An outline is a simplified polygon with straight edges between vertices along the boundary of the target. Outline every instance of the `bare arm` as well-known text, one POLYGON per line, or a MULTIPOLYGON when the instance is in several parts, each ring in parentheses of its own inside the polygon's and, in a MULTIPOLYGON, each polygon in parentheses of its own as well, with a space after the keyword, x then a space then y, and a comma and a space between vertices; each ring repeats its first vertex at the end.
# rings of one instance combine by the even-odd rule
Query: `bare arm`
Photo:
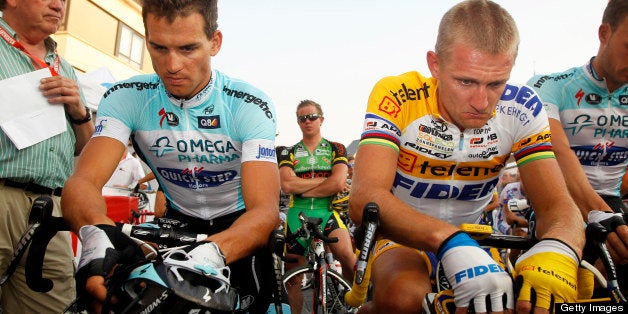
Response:
POLYGON ((325 181, 325 178, 316 178, 306 179, 298 177, 295 173, 293 169, 287 166, 279 168, 279 172, 281 181, 281 188, 285 193, 292 194, 301 194, 314 188, 321 184, 325 181))
POLYGON ((246 209, 246 213, 241 216, 225 231, 210 236, 208 240, 216 242, 226 257, 226 262, 230 263, 248 255, 267 244, 271 232, 279 223, 279 179, 277 165, 269 162, 250 161, 242 164, 242 193, 246 209))
POLYGON ((436 252, 444 240, 459 229, 445 222, 417 212, 402 201, 397 198, 390 192, 396 172, 397 160, 397 153, 390 148, 378 145, 362 145, 358 150, 352 184, 352 189, 350 201, 350 214, 353 221, 361 223, 363 209, 368 202, 375 202, 380 206, 381 232, 387 237, 394 241, 410 247, 425 249, 436 252))
POLYGON ((67 180, 63 190, 61 205, 64 217, 76 233, 84 225, 107 224, 113 225, 113 221, 106 216, 106 205, 101 193, 103 185, 108 181, 117 166, 121 156, 127 151, 124 144, 112 138, 102 137, 97 137, 88 142, 80 156, 73 175, 67 180))
POLYGON ((612 211, 608 205, 604 201, 595 191, 588 180, 575 154, 571 149, 566 135, 559 120, 549 118, 549 122, 552 135, 551 139, 553 148, 556 158, 561 170, 568 189, 573 199, 578 206, 584 220, 587 221, 588 211, 593 210, 612 211))
POLYGON ((561 173, 559 166, 555 159, 541 159, 530 162, 519 167, 521 179, 526 189, 526 195, 530 200, 534 207, 537 220, 537 234, 539 238, 551 238, 560 239, 574 249, 577 254, 581 256, 583 247, 585 242, 583 220, 578 208, 569 194, 561 173), (548 188, 552 190, 548 194, 548 188))
POLYGON ((340 163, 333 166, 330 177, 329 177, 320 184, 314 188, 306 192, 302 193, 302 197, 325 197, 333 195, 343 191, 344 189, 348 189, 349 187, 346 181, 348 169, 347 164, 340 163))

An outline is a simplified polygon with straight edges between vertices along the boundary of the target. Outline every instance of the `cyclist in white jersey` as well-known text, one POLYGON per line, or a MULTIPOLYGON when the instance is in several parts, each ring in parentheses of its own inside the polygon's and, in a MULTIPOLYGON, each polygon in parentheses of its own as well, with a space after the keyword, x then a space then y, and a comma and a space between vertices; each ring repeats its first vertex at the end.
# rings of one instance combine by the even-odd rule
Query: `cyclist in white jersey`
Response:
MULTIPOLYGON (((130 137, 136 152, 150 167, 167 199, 166 217, 184 221, 192 232, 210 234, 208 240, 188 253, 192 264, 218 270, 228 266, 231 270, 231 284, 240 294, 240 311, 254 313, 265 312, 269 304, 274 280, 270 254, 264 247, 271 232, 279 223, 278 209, 279 179, 274 144, 276 123, 274 107, 269 97, 255 87, 211 69, 210 60, 220 49, 223 34, 217 28, 217 1, 174 1, 148 0, 143 2, 143 14, 148 48, 156 74, 140 75, 114 84, 104 95, 99 107, 96 131, 79 159, 75 173, 68 181, 63 203, 63 211, 73 229, 81 237, 83 248, 77 276, 77 287, 85 289, 102 303, 106 293, 102 275, 109 273, 112 251, 134 246, 112 224, 99 191, 113 171, 130 137)), ((122 263, 142 258, 136 251, 131 257, 117 262, 122 263)))
MULTIPOLYGON (((552 144, 569 189, 572 196, 578 205, 585 221, 608 221, 612 216, 611 211, 620 212, 624 210, 620 193, 620 188, 628 162, 628 0, 610 0, 606 8, 598 32, 600 43, 598 53, 583 66, 572 68, 563 72, 536 76, 529 80, 528 85, 537 90, 548 112, 552 136, 552 144)), ((628 227, 621 218, 616 217, 624 223, 615 228, 616 224, 608 224, 612 232, 607 242, 611 255, 618 264, 628 264, 628 227)), ((619 277, 628 278, 628 273, 619 277)))
POLYGON ((385 239, 376 244, 372 265, 373 301, 360 308, 358 313, 416 313, 422 309, 421 300, 432 288, 430 280, 436 257, 440 260, 448 280, 452 286, 457 312, 473 307, 476 312, 507 312, 515 308, 514 291, 518 292, 516 306, 518 313, 552 309, 552 302, 575 302, 577 267, 584 243, 584 231, 577 207, 570 197, 551 149, 548 122, 540 100, 531 88, 507 83, 516 57, 519 40, 517 28, 510 14, 494 2, 481 0, 462 1, 445 13, 440 25, 435 50, 427 52, 427 61, 432 77, 427 78, 416 72, 383 78, 374 87, 369 98, 362 136, 357 154, 352 186, 350 210, 353 221, 360 222, 363 208, 369 202, 378 203, 381 223, 378 231, 385 239), (516 159, 522 182, 527 183, 527 194, 538 209, 538 236, 542 240, 518 259, 515 268, 516 286, 512 286, 512 278, 473 240, 456 226, 462 223, 476 223, 491 198, 500 173, 511 155, 516 159), (559 276, 562 280, 539 273, 538 268, 559 276), (533 183, 543 177, 543 185, 533 183))

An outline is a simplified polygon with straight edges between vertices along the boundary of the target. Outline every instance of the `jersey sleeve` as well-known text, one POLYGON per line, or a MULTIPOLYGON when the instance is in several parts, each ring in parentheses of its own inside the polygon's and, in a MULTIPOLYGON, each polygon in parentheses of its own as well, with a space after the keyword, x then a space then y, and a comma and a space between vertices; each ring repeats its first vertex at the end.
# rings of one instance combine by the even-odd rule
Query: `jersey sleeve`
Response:
POLYGON ((554 119, 560 121, 560 117, 559 113, 561 104, 564 102, 561 98, 562 98, 560 91, 557 87, 551 80, 554 79, 550 76, 544 75, 538 75, 533 77, 529 80, 527 84, 535 90, 543 103, 545 109, 549 118, 554 119))
POLYGON ((540 159, 551 158, 555 158, 552 148, 551 141, 551 135, 547 113, 543 108, 543 103, 533 89, 528 86, 507 85, 501 100, 511 100, 506 111, 512 110, 513 114, 509 115, 513 119, 514 133, 515 138, 512 150, 515 159, 518 166, 521 166, 531 161, 540 159))
POLYGON ((277 150, 278 157, 278 161, 279 165, 278 165, 280 168, 286 166, 291 167, 289 168, 294 169, 292 147, 283 147, 277 150))
POLYGON ((394 90, 395 86, 400 86, 402 83, 401 78, 393 76, 394 77, 386 77, 377 82, 372 90, 368 100, 361 139, 359 145, 373 144, 386 146, 391 148, 399 153, 399 146, 402 126, 404 119, 400 105, 396 99, 390 94, 389 90, 394 90))
POLYGON ((138 91, 145 89, 157 89, 159 85, 156 81, 146 81, 142 79, 148 76, 137 76, 128 80, 117 82, 107 90, 100 102, 97 115, 95 122, 95 130, 93 137, 105 136, 116 139, 126 145, 131 133, 135 126, 135 118, 140 117, 141 109, 148 101, 146 98, 149 93, 138 93, 138 91))
POLYGON ((234 127, 233 132, 242 143, 242 162, 253 161, 261 161, 277 163, 275 148, 276 125, 275 108, 271 99, 266 94, 250 85, 241 81, 233 80, 227 88, 236 91, 234 96, 228 96, 227 101, 231 102, 232 108, 235 108, 234 113, 234 127))
POLYGON ((343 144, 336 142, 331 142, 332 148, 332 165, 341 164, 347 164, 348 162, 347 158, 347 154, 345 146, 343 144))

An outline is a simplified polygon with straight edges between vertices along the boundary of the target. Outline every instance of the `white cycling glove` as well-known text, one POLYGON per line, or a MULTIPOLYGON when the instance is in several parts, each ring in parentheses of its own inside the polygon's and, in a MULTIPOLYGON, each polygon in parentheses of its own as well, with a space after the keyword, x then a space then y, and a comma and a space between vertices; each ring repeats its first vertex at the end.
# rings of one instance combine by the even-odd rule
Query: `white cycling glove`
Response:
POLYGON ((79 231, 79 237, 82 242, 82 248, 81 255, 76 276, 77 286, 77 291, 82 293, 85 289, 85 285, 88 278, 94 276, 107 276, 116 264, 120 264, 131 265, 145 260, 143 252, 133 240, 124 234, 114 226, 110 225, 101 224, 99 225, 86 225, 81 227, 79 231))
POLYGON ((624 220, 624 216, 620 213, 615 213, 607 212, 596 210, 591 210, 588 214, 588 222, 591 223, 596 222, 600 223, 607 228, 611 227, 609 231, 615 231, 614 229, 619 225, 627 224, 624 220), (611 225, 611 221, 613 221, 612 227, 611 225))
POLYGON ((505 307, 509 309, 514 309, 513 285, 511 277, 472 239, 466 233, 457 232, 442 244, 438 251, 438 257, 441 261, 445 274, 451 285, 454 292, 454 300, 456 307, 468 307, 473 306, 476 312, 482 312, 503 311, 505 307))
POLYGON ((227 284, 230 284, 230 271, 229 267, 225 265, 225 257, 215 242, 206 242, 195 247, 188 252, 180 249, 171 251, 164 256, 164 263, 176 276, 178 281, 184 281, 183 277, 178 273, 178 269, 183 269, 195 273, 219 280, 227 284))

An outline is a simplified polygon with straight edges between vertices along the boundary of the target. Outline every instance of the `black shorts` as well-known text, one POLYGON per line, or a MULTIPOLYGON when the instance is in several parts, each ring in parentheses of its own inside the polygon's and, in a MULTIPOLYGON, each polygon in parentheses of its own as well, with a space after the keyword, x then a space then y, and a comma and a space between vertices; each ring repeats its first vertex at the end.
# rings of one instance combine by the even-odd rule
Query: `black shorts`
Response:
MULTIPOLYGON (((231 285, 238 291, 242 310, 237 312, 260 313, 266 313, 272 301, 272 292, 276 283, 274 276, 274 271, 271 252, 266 246, 256 252, 252 255, 234 262, 228 265, 231 271, 231 285)), ((245 212, 245 209, 216 219, 210 220, 205 220, 185 215, 173 209, 169 205, 163 217, 177 220, 186 223, 185 230, 196 233, 213 234, 223 231, 232 225, 235 220, 245 212)))

